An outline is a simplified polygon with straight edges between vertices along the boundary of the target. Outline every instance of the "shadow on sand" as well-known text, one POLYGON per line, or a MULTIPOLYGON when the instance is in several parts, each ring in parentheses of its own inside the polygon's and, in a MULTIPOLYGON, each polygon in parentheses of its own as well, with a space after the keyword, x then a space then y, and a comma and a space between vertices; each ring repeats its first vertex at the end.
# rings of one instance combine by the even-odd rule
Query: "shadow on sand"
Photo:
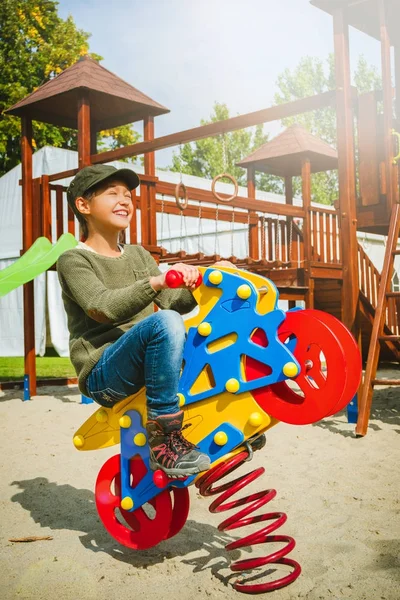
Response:
MULTIPOLYGON (((203 551, 200 557, 189 557, 181 562, 194 566, 194 573, 209 568, 215 576, 227 586, 232 577, 236 579, 237 575, 229 572, 226 576, 219 571, 226 570, 231 562, 239 558, 240 551, 227 552, 224 546, 235 538, 218 531, 216 527, 189 519, 179 534, 148 550, 138 551, 119 545, 105 530, 97 513, 93 493, 86 489, 79 489, 67 484, 59 485, 44 478, 39 477, 34 479, 11 482, 19 491, 10 499, 20 504, 23 509, 29 512, 33 520, 43 527, 55 530, 70 530, 84 533, 79 538, 84 547, 93 552, 105 552, 115 559, 129 564, 137 568, 144 568, 161 563, 166 559, 188 555, 196 551, 203 551)), ((247 548, 246 553, 251 552, 251 548, 247 548)))

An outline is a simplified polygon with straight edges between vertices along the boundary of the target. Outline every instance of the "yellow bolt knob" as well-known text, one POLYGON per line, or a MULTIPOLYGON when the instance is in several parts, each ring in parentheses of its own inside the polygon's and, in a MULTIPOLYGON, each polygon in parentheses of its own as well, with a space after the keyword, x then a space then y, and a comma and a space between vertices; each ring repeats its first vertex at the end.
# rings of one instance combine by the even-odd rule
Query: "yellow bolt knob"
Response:
POLYGON ((84 446, 85 441, 83 436, 81 435, 77 435, 73 437, 73 442, 76 448, 80 448, 84 446))
POLYGON ((123 415, 119 420, 119 424, 121 428, 129 428, 131 425, 131 418, 127 415, 123 415))
POLYGON ((122 499, 120 505, 122 509, 126 510, 130 510, 133 508, 134 504, 133 500, 131 498, 127 496, 122 499))
POLYGON ((253 412, 249 417, 248 422, 251 426, 256 427, 260 426, 261 425, 263 420, 262 415, 262 414, 258 412, 253 412))
POLYGON ((223 278, 223 276, 222 272, 218 270, 215 270, 211 272, 209 276, 209 280, 212 284, 216 285, 220 284, 223 278))
POLYGON ((197 330, 200 335, 205 337, 211 334, 212 328, 210 324, 206 322, 202 322, 198 327, 197 330))
POLYGON ((234 393, 238 391, 240 387, 240 384, 238 380, 234 378, 231 378, 226 382, 225 387, 226 390, 231 393, 234 393))
POLYGON ((107 422, 108 418, 108 414, 106 410, 105 409, 101 409, 97 411, 96 416, 96 420, 101 423, 103 423, 107 422))
POLYGON ((218 431, 214 436, 214 441, 218 446, 222 446, 226 444, 228 440, 228 437, 226 433, 222 431, 218 431))
POLYGON ((294 362, 288 362, 284 365, 283 370, 283 372, 286 377, 291 378, 292 378, 298 375, 299 371, 299 370, 297 366, 294 362))
POLYGON ((146 444, 147 440, 147 439, 144 433, 139 433, 135 435, 133 441, 135 445, 139 446, 143 446, 146 444))
POLYGON ((179 406, 182 407, 185 403, 185 396, 181 393, 177 393, 177 394, 179 401, 179 406))
POLYGON ((246 299, 250 297, 251 295, 251 289, 249 285, 245 284, 242 285, 237 288, 237 295, 242 299, 246 299))

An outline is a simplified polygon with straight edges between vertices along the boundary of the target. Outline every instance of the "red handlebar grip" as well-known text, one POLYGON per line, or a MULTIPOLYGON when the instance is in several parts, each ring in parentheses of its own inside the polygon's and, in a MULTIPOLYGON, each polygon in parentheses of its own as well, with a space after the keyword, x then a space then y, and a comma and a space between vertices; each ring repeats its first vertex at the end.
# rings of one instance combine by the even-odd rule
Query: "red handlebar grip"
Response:
MULTIPOLYGON (((171 288, 177 288, 183 285, 183 275, 179 272, 172 269, 166 272, 166 282, 168 287, 171 288)), ((200 273, 198 279, 196 283, 196 288, 200 286, 202 282, 202 276, 200 273)))

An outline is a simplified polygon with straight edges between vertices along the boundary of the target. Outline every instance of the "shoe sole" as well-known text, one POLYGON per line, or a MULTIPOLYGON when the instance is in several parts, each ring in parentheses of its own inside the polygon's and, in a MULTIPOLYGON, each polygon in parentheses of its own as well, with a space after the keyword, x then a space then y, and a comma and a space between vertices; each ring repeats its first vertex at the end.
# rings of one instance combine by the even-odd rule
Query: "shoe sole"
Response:
POLYGON ((183 469, 175 468, 167 468, 161 465, 157 462, 150 460, 150 467, 152 471, 162 470, 168 476, 177 478, 181 478, 200 473, 209 470, 211 464, 210 461, 200 461, 199 464, 195 465, 192 467, 183 469))

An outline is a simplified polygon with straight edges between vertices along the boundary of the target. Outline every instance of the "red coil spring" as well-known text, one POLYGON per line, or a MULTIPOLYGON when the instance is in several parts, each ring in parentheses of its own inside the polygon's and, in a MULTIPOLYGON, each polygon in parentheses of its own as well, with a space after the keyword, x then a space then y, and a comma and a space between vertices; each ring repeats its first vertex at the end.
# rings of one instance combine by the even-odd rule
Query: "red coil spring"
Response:
POLYGON ((251 594, 267 592, 282 588, 296 580, 301 572, 301 567, 296 561, 284 557, 292 551, 295 546, 294 538, 284 535, 269 535, 287 521, 287 514, 280 512, 267 513, 250 517, 247 516, 272 500, 276 495, 276 491, 272 489, 259 492, 229 502, 225 502, 232 496, 260 477, 266 471, 262 466, 234 480, 213 488, 215 483, 238 468, 245 462, 250 453, 246 450, 217 465, 197 480, 196 484, 201 495, 206 496, 221 494, 209 507, 210 512, 215 513, 230 510, 243 505, 247 506, 224 521, 218 527, 218 531, 226 531, 246 526, 255 523, 267 521, 274 519, 274 521, 262 529, 243 538, 233 541, 226 546, 226 550, 232 550, 258 544, 273 542, 287 542, 285 546, 279 550, 267 556, 241 560, 231 563, 231 571, 246 571, 269 564, 283 564, 292 567, 293 571, 281 578, 270 582, 259 584, 247 584, 243 582, 235 581, 234 588, 238 591, 251 594))

